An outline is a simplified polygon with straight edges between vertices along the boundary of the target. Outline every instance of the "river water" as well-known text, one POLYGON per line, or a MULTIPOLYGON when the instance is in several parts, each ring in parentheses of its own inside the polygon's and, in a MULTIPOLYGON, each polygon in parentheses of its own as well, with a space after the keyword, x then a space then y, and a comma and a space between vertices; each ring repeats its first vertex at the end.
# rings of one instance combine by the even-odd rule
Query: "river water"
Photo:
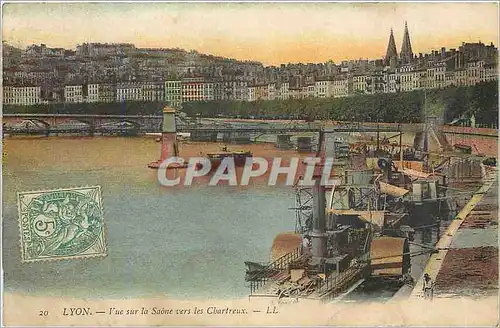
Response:
MULTIPOLYGON (((279 232, 294 230, 295 214, 289 208, 294 206, 294 195, 291 187, 281 186, 254 185, 246 188, 223 186, 210 187, 202 185, 172 189, 160 186, 155 170, 147 169, 147 164, 158 159, 160 145, 152 138, 134 138, 92 137, 84 138, 4 138, 3 195, 3 227, 4 287, 7 292, 18 292, 31 295, 66 296, 89 298, 116 298, 165 297, 180 299, 240 298, 249 294, 244 279, 244 260, 268 261, 273 239, 279 232), (103 258, 81 259, 28 263, 21 263, 16 192, 93 185, 101 185, 106 228, 108 255, 103 258)), ((272 155, 276 152, 273 145, 249 146, 262 148, 272 155)), ((196 154, 203 146, 181 146, 181 152, 191 147, 196 154)))
MULTIPOLYGON (((244 261, 249 260, 265 262, 269 259, 272 242, 277 234, 293 230, 295 225, 295 213, 289 208, 294 206, 295 196, 291 186, 267 186, 267 179, 261 179, 247 187, 211 186, 201 183, 190 187, 172 188, 161 187, 157 178, 157 171, 147 168, 148 163, 158 160, 160 147, 154 138, 78 137, 22 138, 4 138, 3 193, 3 225, 4 287, 6 291, 45 296, 69 296, 87 298, 116 298, 169 297, 177 299, 238 298, 246 296, 249 292, 244 280, 244 261), (45 262, 21 263, 16 192, 94 185, 101 185, 107 236, 108 256, 103 258, 64 260, 45 262)), ((257 156, 269 158, 298 156, 294 151, 278 150, 271 144, 228 146, 232 149, 249 149, 257 156)), ((376 286, 374 291, 369 287, 360 288, 347 299, 390 299, 396 290, 389 286, 376 286)), ((219 149, 223 144, 186 143, 179 146, 182 157, 197 156, 201 153, 219 149)), ((445 227, 439 232, 435 228, 417 232, 415 241, 432 247, 445 227)), ((428 254, 412 258, 412 276, 418 280, 427 261, 428 254)))

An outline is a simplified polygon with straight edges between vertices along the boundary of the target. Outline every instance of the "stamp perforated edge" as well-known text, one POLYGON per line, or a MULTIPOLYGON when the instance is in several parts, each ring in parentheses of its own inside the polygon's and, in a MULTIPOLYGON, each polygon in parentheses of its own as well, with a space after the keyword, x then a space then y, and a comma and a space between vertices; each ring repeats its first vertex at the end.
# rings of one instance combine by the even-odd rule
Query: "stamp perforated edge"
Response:
POLYGON ((102 199, 102 191, 101 186, 93 185, 95 186, 87 186, 69 187, 53 189, 45 189, 25 191, 21 192, 17 192, 18 217, 19 237, 19 245, 21 253, 21 262, 26 264, 38 262, 51 262, 63 260, 72 260, 70 259, 82 260, 102 257, 106 257, 108 250, 106 240, 107 242, 107 227, 106 223, 104 219, 104 211, 102 199), (24 257, 23 236, 22 233, 22 224, 21 205, 19 196, 27 194, 50 192, 58 191, 86 189, 87 188, 97 188, 99 195, 99 200, 101 215, 103 219, 103 231, 102 233, 104 245, 104 252, 100 253, 81 255, 68 256, 60 257, 54 257, 42 258, 26 260, 24 257))

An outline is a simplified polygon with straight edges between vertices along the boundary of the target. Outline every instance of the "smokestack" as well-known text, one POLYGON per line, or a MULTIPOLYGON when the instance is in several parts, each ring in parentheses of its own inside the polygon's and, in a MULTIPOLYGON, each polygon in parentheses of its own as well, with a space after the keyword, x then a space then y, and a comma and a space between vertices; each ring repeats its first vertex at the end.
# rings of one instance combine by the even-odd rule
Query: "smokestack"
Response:
POLYGON ((321 157, 321 163, 317 164, 313 176, 314 184, 312 192, 313 200, 313 227, 311 235, 311 255, 315 258, 322 258, 327 256, 327 245, 326 222, 325 216, 326 206, 325 187, 321 182, 324 163, 326 150, 325 152, 324 134, 321 130, 319 138, 319 145, 317 155, 321 157))
POLYGON ((313 197, 313 228, 311 236, 311 252, 313 257, 326 257, 327 253, 327 237, 325 232, 326 228, 325 211, 326 207, 325 186, 321 186, 321 177, 316 177, 315 182, 312 193, 313 197))

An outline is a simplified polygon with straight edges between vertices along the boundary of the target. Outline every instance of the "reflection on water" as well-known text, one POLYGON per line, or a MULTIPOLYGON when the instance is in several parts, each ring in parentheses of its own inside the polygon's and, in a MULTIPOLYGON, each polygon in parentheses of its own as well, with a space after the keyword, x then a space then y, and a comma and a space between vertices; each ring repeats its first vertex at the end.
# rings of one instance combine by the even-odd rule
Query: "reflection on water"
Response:
MULTIPOLYGON (((259 185, 243 188, 225 186, 207 187, 202 185, 186 188, 169 189, 158 184, 156 171, 147 168, 147 164, 157 159, 159 154, 159 144, 149 138, 74 138, 4 139, 4 148, 7 155, 3 173, 3 233, 5 290, 31 294, 52 295, 69 295, 77 297, 130 297, 165 296, 180 298, 238 298, 248 294, 244 281, 244 261, 250 259, 264 261, 268 259, 273 238, 280 232, 293 230, 294 213, 288 209, 294 203, 293 190, 289 187, 259 185), (108 256, 103 258, 49 262, 21 263, 17 217, 16 192, 88 185, 102 185, 104 215, 107 231, 108 256)), ((284 156, 290 153, 276 151, 272 145, 248 146, 256 153, 261 152, 263 156, 279 153, 284 156)), ((181 154, 188 156, 206 148, 202 144, 181 145, 181 154)), ((210 145, 216 149, 221 145, 210 145)))

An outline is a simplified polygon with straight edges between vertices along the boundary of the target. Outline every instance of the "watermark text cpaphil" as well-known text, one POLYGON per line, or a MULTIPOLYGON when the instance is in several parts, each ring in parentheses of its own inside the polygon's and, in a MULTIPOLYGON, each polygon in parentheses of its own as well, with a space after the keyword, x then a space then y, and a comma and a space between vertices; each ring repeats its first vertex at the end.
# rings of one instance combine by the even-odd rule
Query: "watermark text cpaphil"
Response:
POLYGON ((233 157, 227 157, 213 162, 209 159, 205 157, 192 157, 187 160, 181 157, 170 157, 163 161, 158 168, 158 181, 164 186, 170 187, 179 185, 190 186, 195 178, 205 177, 209 177, 208 186, 215 186, 222 182, 224 182, 231 186, 247 186, 250 182, 252 178, 256 178, 268 175, 268 185, 273 186, 277 184, 279 175, 286 176, 285 185, 293 186, 297 181, 298 172, 300 166, 300 179, 297 184, 300 186, 313 186, 318 178, 322 186, 332 186, 338 184, 338 179, 331 179, 333 164, 333 158, 308 157, 303 159, 297 157, 289 159, 288 163, 284 163, 280 157, 276 157, 271 160, 259 157, 252 157, 246 158, 244 163, 240 162, 233 157), (178 168, 184 168, 183 182, 181 176, 169 177, 166 173, 168 169, 175 169, 178 168), (237 178, 237 166, 242 167, 241 179, 237 178))

